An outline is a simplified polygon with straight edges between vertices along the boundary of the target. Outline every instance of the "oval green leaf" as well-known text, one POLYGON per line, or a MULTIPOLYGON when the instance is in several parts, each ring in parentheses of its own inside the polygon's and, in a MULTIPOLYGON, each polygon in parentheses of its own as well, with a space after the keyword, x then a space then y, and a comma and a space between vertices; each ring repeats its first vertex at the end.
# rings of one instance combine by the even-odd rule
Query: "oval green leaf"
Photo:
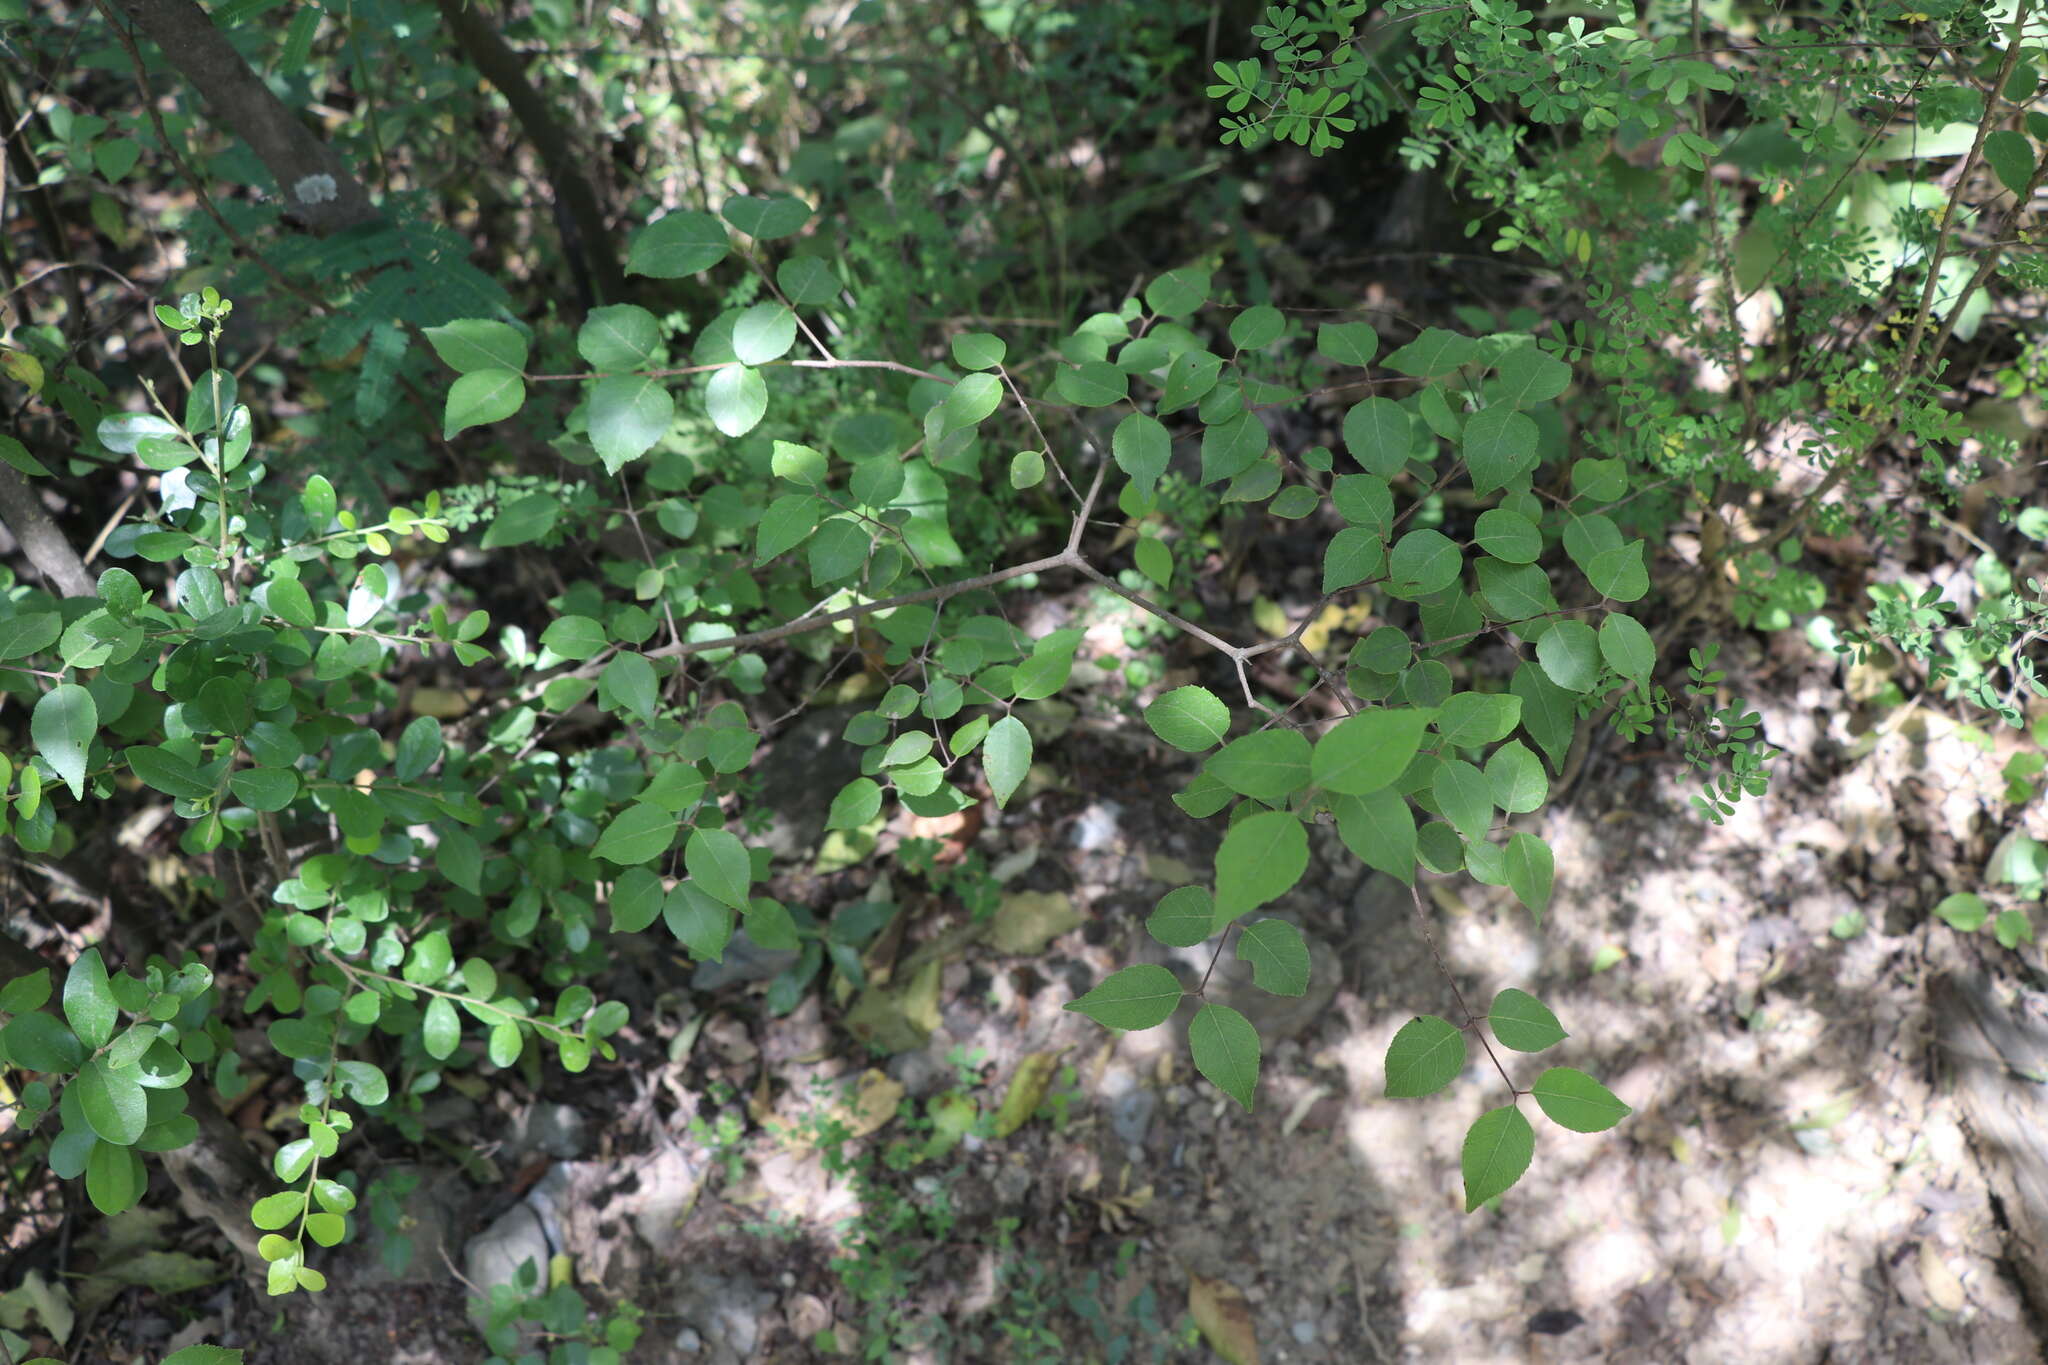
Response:
POLYGON ((1429 1095, 1443 1088, 1463 1070, 1468 1052, 1462 1031, 1437 1015, 1416 1016, 1401 1028, 1388 1046, 1385 1059, 1386 1076, 1385 1095, 1390 1098, 1408 1098, 1429 1095))
POLYGON ((1189 1042, 1196 1068, 1206 1079, 1237 1101, 1248 1112, 1252 1109, 1262 1053, 1259 1038, 1254 1026, 1238 1011, 1217 1003, 1204 1004, 1189 1026, 1189 1042))
POLYGON ((1103 980, 1086 994, 1064 1006, 1066 1010, 1082 1013, 1106 1027, 1128 1031, 1152 1028, 1169 1018, 1182 999, 1183 989, 1178 979, 1165 967, 1153 964, 1140 964, 1120 970, 1103 980))
POLYGON ((1593 1077, 1573 1068, 1557 1067, 1546 1071, 1536 1080, 1530 1092, 1547 1115, 1563 1127, 1583 1133, 1604 1131, 1616 1125, 1633 1110, 1593 1077))

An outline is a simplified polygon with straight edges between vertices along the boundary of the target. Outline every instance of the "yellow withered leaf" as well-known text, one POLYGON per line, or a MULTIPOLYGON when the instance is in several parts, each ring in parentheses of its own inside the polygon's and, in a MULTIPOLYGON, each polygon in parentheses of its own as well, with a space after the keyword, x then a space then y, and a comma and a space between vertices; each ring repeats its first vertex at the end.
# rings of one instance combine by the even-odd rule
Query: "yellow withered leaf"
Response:
POLYGON ((1024 1057, 1015 1070, 992 1128, 992 1135, 998 1139, 1008 1137, 1028 1122, 1043 1101, 1057 1072, 1059 1060, 1065 1049, 1055 1052, 1035 1052, 1024 1057))
POLYGON ((1190 1272, 1189 1313, 1210 1347, 1230 1365, 1258 1365, 1259 1353, 1249 1306, 1242 1292, 1226 1281, 1210 1278, 1190 1272))

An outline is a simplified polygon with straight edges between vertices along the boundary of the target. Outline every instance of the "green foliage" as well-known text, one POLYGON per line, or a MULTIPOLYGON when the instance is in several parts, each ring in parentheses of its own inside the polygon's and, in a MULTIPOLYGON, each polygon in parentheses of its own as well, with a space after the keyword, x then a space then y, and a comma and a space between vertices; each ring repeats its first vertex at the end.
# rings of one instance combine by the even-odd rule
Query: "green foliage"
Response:
MULTIPOLYGON (((1852 661, 1888 649, 1920 666, 1929 686, 2019 725, 2047 605, 2039 584, 1987 549, 1966 608, 1927 582, 1882 583, 1832 614, 1804 530, 1896 540, 1911 528, 1896 487, 1946 506, 2019 450, 2011 432, 1960 411, 1944 348, 1998 323, 1991 296, 2045 283, 2003 201, 2040 189, 2033 36, 1975 6, 1931 5, 1923 24, 1951 60, 1930 68, 1847 5, 1740 18, 1755 33, 1723 46, 1699 13, 1531 14, 1504 0, 1449 7, 1399 0, 1368 30, 1361 3, 1269 9, 1251 34, 1263 56, 1214 63, 1225 145, 1341 151, 1349 134, 1393 121, 1409 168, 1437 168, 1477 206, 1466 233, 1550 273, 1559 310, 1402 331, 1318 311, 1313 332, 1281 301, 1256 238, 1111 286, 1075 265, 1213 169, 1172 136, 1177 7, 1001 8, 872 23, 904 48, 980 71, 972 108, 929 99, 930 80, 865 80, 793 15, 761 16, 763 97, 830 101, 844 125, 770 149, 734 100, 703 111, 718 171, 695 170, 695 207, 636 196, 620 297, 523 314, 418 188, 388 195, 382 222, 323 238, 278 234, 275 202, 227 202, 188 226, 205 284, 152 314, 192 364, 183 394, 114 392, 51 326, 21 329, 5 369, 47 404, 50 456, 0 440, 10 477, 133 476, 91 596, 0 592, 0 682, 28 715, 0 757, 0 830, 28 853, 64 855, 143 792, 174 813, 180 857, 260 866, 238 999, 187 946, 115 971, 90 947, 66 969, 0 984, 0 1053, 47 1165, 110 1214, 142 1197, 147 1155, 195 1141, 194 1096, 244 1088, 235 1030, 254 1024, 299 1084, 297 1119, 250 1210, 272 1294, 322 1287, 317 1253, 356 1234, 357 1183, 338 1166, 343 1139, 367 1119, 419 1140, 424 1097, 453 1077, 611 1061, 627 1008, 598 997, 614 934, 654 934, 715 962, 738 937, 797 957, 768 987, 768 1010, 786 1014, 821 980, 855 990, 894 908, 878 899, 819 917, 770 897, 750 769, 763 736, 745 703, 782 684, 820 695, 842 666, 858 775, 833 793, 826 825, 855 862, 899 812, 930 819, 1028 797, 1059 700, 1120 664, 1080 627, 1027 637, 1013 596, 1057 576, 1139 616, 1132 652, 1182 632, 1213 652, 1200 678, 1153 694, 1154 662, 1120 661, 1152 734, 1198 764, 1174 800, 1216 835, 1212 870, 1161 897, 1145 928, 1161 945, 1249 963, 1257 990, 1302 996, 1318 964, 1284 911, 1321 849, 1408 886, 1449 875, 1504 889, 1540 926, 1562 873, 1536 824, 1600 731, 1666 740, 1700 782, 1694 808, 1716 822, 1765 788, 1773 750, 1706 637, 1719 629, 1802 630, 1852 661), (1319 597, 1253 646, 1204 618, 1195 579, 1224 532, 1270 515, 1314 537, 1319 597), (459 540, 494 566, 543 566, 532 592, 420 582, 419 559, 459 540), (1077 125, 1143 152, 1143 174, 1110 198, 1089 194, 1070 150, 1077 125), (1329 404, 1337 448, 1277 446, 1269 416, 1329 404), (298 366, 231 362, 251 314, 291 310, 262 340, 298 366), (1270 655, 1324 705, 1274 703, 1247 666, 1270 655), (1353 637, 1310 631, 1330 606, 1376 623, 1353 637), (461 679, 430 705, 413 659, 461 679), (1788 463, 1808 476, 1788 506, 1770 500, 1788 463), (1698 547, 1684 575, 1670 572, 1674 530, 1698 547), (946 153, 883 159, 897 134, 946 153), (1117 25, 1123 47, 1074 41, 1117 25), (1002 232, 1020 210, 1045 232, 1002 232)), ((1385 1094, 1418 1098, 1457 1082, 1477 1049, 1511 1094, 1468 1132, 1461 1158, 1468 1209, 1504 1195, 1534 1159, 1522 1097, 1569 1131, 1604 1132, 1629 1105, 1573 1066, 1518 1080, 1508 1064, 1568 1041, 1547 1005, 1511 986, 1482 1014, 1416 1017, 1389 1044, 1385 1094)), ((1164 966, 1123 966, 1068 1005, 1113 1030, 1184 1026, 1200 1074, 1247 1110, 1257 1102, 1263 1045, 1249 1019, 1164 966)), ((871 1340, 897 1342, 914 1238, 948 1229, 944 1200, 893 1202, 878 1179, 840 1270, 871 1340)), ((53 102, 47 183, 113 186, 186 139, 198 120, 84 116, 53 102)), ((482 1309, 501 1355, 530 1321, 597 1356, 631 1347, 630 1312, 593 1327, 581 1298, 539 1269, 482 1309)), ((403 112, 410 133, 457 124, 468 73, 396 23, 344 59, 367 89, 380 57, 425 72, 403 112)), ((946 865, 913 839, 895 861, 982 919, 1000 894, 978 852, 946 865)), ((1960 891, 1934 913, 2011 948, 2033 937, 2027 912, 1960 891)), ((2019 901, 2043 894, 2048 855, 2016 835, 1990 874, 2019 901)), ((2030 338, 1996 380, 2006 403, 2048 394, 2048 346, 2030 338)), ((385 157, 370 97, 335 135, 360 165, 385 157)), ((961 1138, 958 1106, 924 1114, 906 1164, 961 1138)), ((295 20, 277 82, 297 88, 324 30, 295 20)), ((1039 1289, 1019 1273, 1016 1349, 1045 1347, 1039 1289)), ((408 1189, 395 1177, 362 1193, 369 1222, 395 1231, 408 1189)), ((2048 541, 2048 512, 2003 506, 2019 535, 2048 541)), ((1243 229, 1237 180, 1202 202, 1243 229)), ((669 95, 606 110, 654 120, 669 95)), ((2024 800, 2042 766, 2007 770, 2024 800)))

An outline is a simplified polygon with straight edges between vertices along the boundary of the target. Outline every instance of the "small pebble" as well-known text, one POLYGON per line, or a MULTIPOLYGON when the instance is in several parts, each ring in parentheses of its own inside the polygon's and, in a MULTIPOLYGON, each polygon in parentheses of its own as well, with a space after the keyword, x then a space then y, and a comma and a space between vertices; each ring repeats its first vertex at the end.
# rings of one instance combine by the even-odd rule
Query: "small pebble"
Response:
POLYGON ((1312 1343, 1316 1336, 1316 1326, 1312 1321, 1304 1319, 1294 1321, 1291 1327, 1291 1332, 1298 1343, 1305 1345, 1312 1343))

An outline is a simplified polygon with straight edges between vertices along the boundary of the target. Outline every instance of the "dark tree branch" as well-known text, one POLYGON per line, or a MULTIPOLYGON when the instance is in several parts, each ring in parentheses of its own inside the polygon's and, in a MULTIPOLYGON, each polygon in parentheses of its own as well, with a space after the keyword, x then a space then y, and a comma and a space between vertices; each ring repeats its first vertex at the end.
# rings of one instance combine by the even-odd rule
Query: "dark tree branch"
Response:
POLYGON ((0 464, 0 517, 34 567, 60 597, 93 597, 97 592, 95 581, 77 552, 43 506, 39 494, 24 475, 10 465, 0 464))
POLYGON ((567 134, 545 100, 527 77, 522 60, 475 5, 463 0, 435 0, 438 8, 464 55, 501 94, 542 161, 571 235, 579 240, 568 242, 568 256, 588 263, 599 302, 616 302, 624 296, 623 274, 594 190, 582 171, 567 134))
POLYGON ((380 219, 366 189, 337 154, 280 102, 194 0, 117 0, 139 29, 160 48, 171 65, 195 88, 222 123, 249 144, 277 182, 286 215, 309 230, 324 235, 380 219))

